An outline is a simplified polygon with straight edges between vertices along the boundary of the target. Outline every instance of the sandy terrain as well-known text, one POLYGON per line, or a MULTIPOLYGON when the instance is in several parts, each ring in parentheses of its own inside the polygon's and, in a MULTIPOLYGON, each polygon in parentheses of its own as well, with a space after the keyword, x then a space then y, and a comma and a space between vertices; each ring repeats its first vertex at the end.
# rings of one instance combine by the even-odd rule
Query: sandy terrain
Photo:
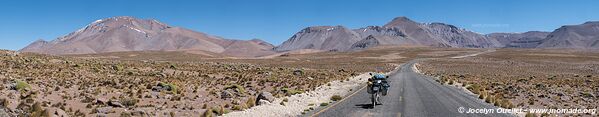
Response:
POLYGON ((404 48, 382 47, 369 50, 350 52, 324 52, 297 54, 292 54, 265 59, 223 58, 192 54, 183 52, 160 52, 156 51, 140 52, 123 52, 81 55, 54 56, 26 53, 17 53, 10 51, 0 51, 0 81, 3 85, 0 89, 0 108, 11 115, 31 116, 42 114, 55 114, 76 116, 191 116, 210 115, 214 116, 248 109, 252 110, 259 92, 269 92, 278 100, 268 105, 281 105, 282 100, 287 99, 286 105, 297 105, 295 110, 280 115, 294 115, 301 114, 306 108, 319 106, 321 102, 326 102, 330 100, 332 94, 343 96, 349 92, 334 89, 353 89, 361 80, 354 79, 359 73, 391 71, 396 65, 411 59, 421 57, 446 57, 477 50, 465 49, 437 48, 404 48), (293 100, 313 100, 306 102, 298 102, 293 100), (315 97, 305 99, 311 95, 315 97))
POLYGON ((360 75, 347 79, 349 80, 334 81, 330 82, 330 86, 328 85, 324 85, 317 88, 315 90, 300 94, 290 96, 286 97, 278 98, 272 103, 267 104, 254 107, 243 111, 235 112, 224 115, 226 117, 232 117, 249 116, 254 117, 277 116, 294 116, 301 115, 304 110, 311 108, 316 108, 322 103, 327 103, 331 102, 331 96, 336 95, 345 96, 357 90, 366 83, 367 79, 370 76, 366 73, 360 75), (282 101, 285 99, 289 100, 285 102, 282 101), (282 102, 284 105, 279 104, 282 102))
MULTIPOLYGON (((528 49, 500 49, 494 52, 458 59, 436 59, 422 62, 419 68, 425 74, 438 77, 438 82, 449 84, 460 84, 490 103, 506 108, 578 108, 595 109, 599 106, 596 103, 599 93, 599 60, 599 54, 591 51, 555 50, 528 49)), ((566 115, 558 114, 561 117, 566 115)), ((585 113, 580 115, 588 116, 585 113)))

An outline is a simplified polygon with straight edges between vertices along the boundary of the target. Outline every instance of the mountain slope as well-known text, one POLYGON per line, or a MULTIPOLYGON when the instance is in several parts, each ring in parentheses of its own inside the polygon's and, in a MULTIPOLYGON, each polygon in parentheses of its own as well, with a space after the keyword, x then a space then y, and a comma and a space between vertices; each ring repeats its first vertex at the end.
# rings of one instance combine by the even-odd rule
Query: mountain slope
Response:
POLYGON ((284 51, 304 49, 332 50, 340 50, 340 51, 349 49, 350 45, 360 40, 360 35, 353 31, 342 26, 316 26, 310 27, 304 29, 300 31, 294 35, 289 39, 273 49, 276 51, 284 51))
POLYGON ((275 46, 269 43, 262 40, 257 39, 253 39, 253 40, 246 41, 236 40, 232 41, 228 44, 225 47, 225 51, 221 54, 232 56, 249 56, 254 57, 274 54, 277 52, 272 51, 275 46))
POLYGON ((563 26, 557 29, 549 34, 544 42, 537 46, 539 48, 566 48, 589 49, 599 49, 599 21, 595 21, 593 22, 587 22, 583 24, 577 25, 571 25, 563 26))
POLYGON ((486 37, 486 36, 462 29, 455 27, 456 26, 440 23, 436 23, 426 24, 415 22, 405 17, 398 17, 383 26, 372 26, 351 30, 341 26, 329 26, 309 27, 297 33, 281 45, 274 48, 277 51, 285 51, 303 49, 308 49, 333 50, 340 51, 357 50, 380 45, 403 45, 420 46, 443 47, 455 47, 478 48, 485 48, 502 47, 503 45, 495 39, 486 37))
MULTIPOLYGON (((255 43, 254 41, 234 40, 225 39, 178 27, 172 27, 160 22, 153 20, 138 19, 126 16, 115 17, 98 20, 77 31, 49 42, 41 41, 37 41, 19 51, 26 52, 32 52, 50 54, 85 54, 111 52, 132 51, 205 51, 213 53, 222 53, 228 51, 238 51, 235 49, 252 50, 270 50, 265 48, 272 48, 272 45, 268 44, 255 43), (239 47, 227 47, 233 43, 246 43, 239 47)), ((239 55, 242 56, 255 56, 250 54, 239 55)))
POLYGON ((490 38, 494 38, 495 39, 507 48, 534 48, 538 46, 540 44, 544 42, 547 36, 550 32, 530 31, 529 32, 521 33, 493 33, 485 35, 486 36, 490 38))
POLYGON ((418 41, 421 44, 426 46, 441 47, 455 47, 478 48, 484 48, 501 47, 502 45, 498 42, 496 40, 487 38, 482 35, 464 29, 458 28, 452 25, 441 23, 432 23, 428 24, 418 23, 411 20, 405 17, 399 17, 394 19, 390 22, 384 25, 384 27, 394 27, 398 28, 408 36, 408 37, 418 41))

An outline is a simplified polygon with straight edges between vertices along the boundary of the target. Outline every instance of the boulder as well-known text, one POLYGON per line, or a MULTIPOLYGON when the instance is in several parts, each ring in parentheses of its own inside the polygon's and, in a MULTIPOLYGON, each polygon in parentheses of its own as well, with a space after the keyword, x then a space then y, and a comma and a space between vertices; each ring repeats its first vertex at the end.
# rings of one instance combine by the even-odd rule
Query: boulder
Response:
POLYGON ((3 107, 0 107, 0 117, 10 117, 8 113, 7 113, 3 107))
POLYGON ((133 110, 131 113, 132 116, 137 117, 149 117, 149 116, 145 111, 141 110, 133 110))
POLYGON ((297 76, 303 75, 304 72, 301 70, 295 70, 294 69, 293 74, 297 76))
POLYGON ((124 107, 124 105, 118 101, 114 100, 110 100, 112 101, 109 101, 108 105, 114 107, 124 107))
POLYGON ((228 90, 223 90, 221 93, 221 99, 232 98, 233 94, 234 93, 232 93, 228 90))
POLYGON ((169 85, 167 85, 163 83, 158 83, 156 86, 152 87, 152 91, 159 92, 164 91, 162 90, 171 91, 172 89, 173 88, 169 85))
POLYGON ((56 110, 50 111, 54 113, 50 113, 58 117, 68 117, 69 115, 63 110, 59 108, 55 108, 55 109, 56 110))
POLYGON ((97 108, 97 114, 100 114, 98 115, 103 114, 108 114, 112 109, 112 107, 99 107, 101 108, 97 108))
POLYGON ((102 105, 107 104, 105 103, 109 101, 105 98, 97 98, 94 103, 100 105, 102 105))
POLYGON ((157 92, 159 92, 165 89, 161 86, 154 86, 153 88, 152 86, 152 91, 157 92))
POLYGON ((8 84, 5 88, 12 90, 17 90, 16 87, 17 84, 13 82, 13 83, 8 84))
POLYGON ((271 93, 267 92, 262 92, 257 96, 256 100, 256 104, 260 105, 262 102, 259 101, 262 100, 266 101, 270 103, 274 101, 275 99, 275 98, 271 93))
POLYGON ((271 102, 264 100, 260 100, 255 104, 260 105, 266 105, 271 103, 271 102))

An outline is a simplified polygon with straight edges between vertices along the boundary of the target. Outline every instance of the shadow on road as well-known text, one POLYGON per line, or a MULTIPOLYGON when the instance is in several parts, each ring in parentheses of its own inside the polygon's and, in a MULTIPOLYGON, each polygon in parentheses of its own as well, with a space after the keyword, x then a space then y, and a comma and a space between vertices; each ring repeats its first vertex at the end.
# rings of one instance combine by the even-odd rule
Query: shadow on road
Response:
POLYGON ((371 104, 358 104, 354 106, 359 107, 365 109, 373 109, 373 105, 371 104))

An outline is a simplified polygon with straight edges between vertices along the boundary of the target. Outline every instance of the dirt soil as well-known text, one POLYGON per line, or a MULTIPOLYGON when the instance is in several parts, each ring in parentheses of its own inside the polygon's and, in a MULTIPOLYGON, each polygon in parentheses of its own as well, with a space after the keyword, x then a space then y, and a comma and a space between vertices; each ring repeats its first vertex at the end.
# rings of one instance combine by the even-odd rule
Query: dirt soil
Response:
POLYGON ((284 97, 311 91, 332 81, 343 81, 354 76, 367 72, 380 72, 389 71, 399 64, 414 58, 433 57, 447 57, 481 50, 472 49, 425 48, 380 47, 362 51, 348 52, 322 52, 298 54, 284 54, 270 58, 235 58, 199 55, 182 52, 125 52, 82 55, 56 56, 0 50, 0 85, 0 108, 14 116, 60 115, 81 116, 198 116, 206 114, 221 115, 228 112, 245 110, 256 105, 256 95, 261 92, 270 92, 276 97, 284 97))
POLYGON ((506 108, 573 108, 594 109, 598 108, 597 100, 599 100, 599 53, 591 51, 573 50, 543 49, 499 49, 498 51, 460 59, 445 58, 441 59, 435 59, 422 62, 418 67, 426 74, 438 77, 437 81, 449 84, 456 84, 461 83, 471 91, 479 95, 479 98, 484 99, 488 102, 506 108))

